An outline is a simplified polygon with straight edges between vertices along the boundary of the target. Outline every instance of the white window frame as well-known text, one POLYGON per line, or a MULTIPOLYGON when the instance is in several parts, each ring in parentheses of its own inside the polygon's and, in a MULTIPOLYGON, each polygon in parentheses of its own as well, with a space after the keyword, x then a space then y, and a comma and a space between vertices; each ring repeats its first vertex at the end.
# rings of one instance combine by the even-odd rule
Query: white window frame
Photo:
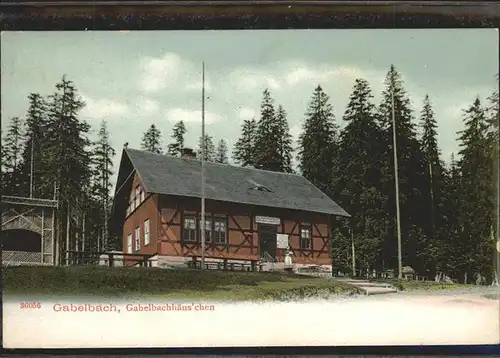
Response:
MULTIPOLYGON (((205 241, 206 243, 210 243, 212 240, 212 223, 211 219, 206 217, 205 220, 205 241)), ((198 234, 201 241, 201 228, 202 226, 201 219, 200 217, 198 225, 199 229, 199 233, 198 234)))
POLYGON ((128 233, 127 238, 127 253, 130 254, 132 253, 132 233, 128 233))
POLYGON ((310 225, 306 224, 301 224, 300 227, 299 248, 303 250, 311 250, 312 246, 312 228, 310 225))
POLYGON ((214 218, 214 240, 216 244, 227 244, 227 220, 223 218, 214 218), (221 238, 222 234, 223 236, 222 241, 221 238))
POLYGON ((135 243, 134 247, 135 251, 139 251, 140 249, 140 226, 137 226, 135 230, 135 243))
POLYGON ((189 242, 197 242, 198 240, 197 227, 197 220, 195 216, 189 215, 190 216, 185 216, 183 217, 182 230, 182 241, 189 242), (188 239, 186 237, 186 231, 188 230, 193 233, 193 237, 192 237, 188 239))
POLYGON ((140 194, 140 203, 142 203, 145 199, 145 194, 144 190, 141 189, 140 194))
POLYGON ((141 203, 140 200, 140 186, 138 186, 140 185, 136 186, 135 191, 135 207, 137 208, 140 204, 141 203))
POLYGON ((149 244, 150 242, 150 221, 151 220, 147 219, 144 222, 144 244, 145 246, 149 244))

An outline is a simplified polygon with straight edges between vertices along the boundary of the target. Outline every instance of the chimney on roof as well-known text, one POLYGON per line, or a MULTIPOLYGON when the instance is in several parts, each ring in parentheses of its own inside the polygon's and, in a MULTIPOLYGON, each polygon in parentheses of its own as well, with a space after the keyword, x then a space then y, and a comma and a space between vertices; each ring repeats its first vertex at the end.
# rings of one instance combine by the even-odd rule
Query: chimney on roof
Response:
POLYGON ((193 149, 189 148, 184 148, 182 149, 181 158, 186 159, 196 159, 196 154, 193 149))

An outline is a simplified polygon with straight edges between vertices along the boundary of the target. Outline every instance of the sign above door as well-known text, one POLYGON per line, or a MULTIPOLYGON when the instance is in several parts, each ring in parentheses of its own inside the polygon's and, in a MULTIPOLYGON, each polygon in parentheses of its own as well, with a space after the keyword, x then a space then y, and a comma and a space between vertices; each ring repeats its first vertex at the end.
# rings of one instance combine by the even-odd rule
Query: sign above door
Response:
POLYGON ((262 216, 255 216, 255 222, 257 223, 271 225, 280 225, 280 223, 281 223, 279 218, 262 216))

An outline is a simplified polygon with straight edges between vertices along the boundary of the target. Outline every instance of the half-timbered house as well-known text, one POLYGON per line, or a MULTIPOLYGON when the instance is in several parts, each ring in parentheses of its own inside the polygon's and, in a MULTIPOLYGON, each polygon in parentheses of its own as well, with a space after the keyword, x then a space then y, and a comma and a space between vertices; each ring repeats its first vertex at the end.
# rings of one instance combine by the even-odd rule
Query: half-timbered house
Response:
MULTIPOLYGON (((206 162, 204 168, 205 196, 205 256, 206 260, 241 261, 256 262, 262 258, 280 263, 284 261, 285 250, 288 246, 293 253, 293 260, 296 265, 331 265, 331 232, 339 217, 348 217, 349 214, 311 183, 300 175, 267 171, 229 165, 206 162)), ((172 264, 195 260, 202 256, 200 239, 201 227, 201 163, 191 150, 185 149, 182 158, 125 148, 122 153, 113 206, 112 227, 123 239, 123 249, 124 253, 155 254, 158 262, 172 264)))

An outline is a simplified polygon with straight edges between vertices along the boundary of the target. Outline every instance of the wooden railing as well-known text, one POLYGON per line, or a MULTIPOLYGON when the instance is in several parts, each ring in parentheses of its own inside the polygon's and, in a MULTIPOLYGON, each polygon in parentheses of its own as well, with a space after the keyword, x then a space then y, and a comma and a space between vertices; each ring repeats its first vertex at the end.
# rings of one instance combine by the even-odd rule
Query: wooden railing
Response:
POLYGON ((261 258, 261 262, 267 263, 266 262, 271 264, 271 269, 273 272, 276 268, 276 259, 272 256, 266 251, 264 251, 262 256, 261 258))
MULTIPOLYGON (((215 261, 210 258, 206 258, 204 265, 206 269, 219 270, 242 271, 262 271, 262 264, 258 260, 241 260, 241 262, 234 262, 234 258, 230 263, 227 258, 220 261, 215 261), (246 263, 245 261, 250 261, 246 263)), ((189 268, 202 268, 201 258, 197 257, 192 257, 192 261, 187 261, 186 263, 189 268)))
POLYGON ((51 265, 51 263, 46 263, 42 262, 42 253, 40 252, 11 251, 10 251, 2 250, 2 266, 33 265, 51 265))
POLYGON ((120 266, 132 267, 137 265, 141 267, 151 267, 152 263, 151 258, 156 255, 148 254, 133 254, 112 252, 82 251, 74 251, 70 250, 63 253, 63 257, 61 261, 63 265, 105 265, 110 267, 117 266, 116 263, 124 263, 120 266), (126 263, 131 263, 130 265, 126 265, 126 263))

